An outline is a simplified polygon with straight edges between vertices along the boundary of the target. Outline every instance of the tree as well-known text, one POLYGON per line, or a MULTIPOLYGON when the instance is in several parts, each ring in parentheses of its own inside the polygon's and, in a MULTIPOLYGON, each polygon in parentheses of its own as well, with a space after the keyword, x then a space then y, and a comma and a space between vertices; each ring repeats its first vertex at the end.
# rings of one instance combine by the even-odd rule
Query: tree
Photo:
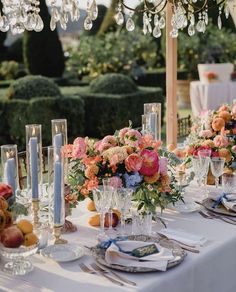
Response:
POLYGON ((107 11, 104 18, 99 30, 98 34, 100 35, 112 30, 116 30, 117 26, 115 21, 114 16, 116 13, 116 9, 118 1, 116 0, 112 0, 110 6, 107 11))
POLYGON ((96 35, 99 31, 102 23, 107 12, 107 7, 103 5, 98 5, 98 16, 96 20, 94 22, 93 20, 93 25, 91 29, 92 30, 85 31, 83 32, 87 35, 96 35))
POLYGON ((58 35, 57 30, 51 31, 50 28, 50 15, 48 9, 46 5, 45 0, 40 0, 40 15, 42 18, 44 24, 44 28, 41 32, 29 31, 24 31, 23 48, 23 52, 24 62, 25 66, 30 74, 35 75, 42 75, 50 77, 58 77, 62 76, 65 67, 65 63, 64 56, 61 43, 58 35))

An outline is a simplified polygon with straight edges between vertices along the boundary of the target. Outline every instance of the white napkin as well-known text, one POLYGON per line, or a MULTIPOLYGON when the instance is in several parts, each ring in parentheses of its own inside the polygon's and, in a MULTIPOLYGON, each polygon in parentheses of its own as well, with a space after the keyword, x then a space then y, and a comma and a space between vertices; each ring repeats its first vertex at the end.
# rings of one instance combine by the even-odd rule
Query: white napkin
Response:
MULTIPOLYGON (((235 212, 236 212, 236 194, 228 194, 227 196, 227 200, 226 198, 222 198, 222 204, 226 209, 231 210, 235 212)), ((223 195, 222 190, 219 192, 220 191, 214 192, 210 192, 209 194, 209 198, 215 201, 216 201, 220 198, 219 197, 223 195)))
MULTIPOLYGON (((117 246, 113 243, 106 251, 105 256, 105 260, 110 264, 116 264, 125 266, 130 267, 128 266, 136 267, 151 268, 162 271, 166 271, 167 265, 169 261, 174 259, 174 257, 171 250, 164 248, 157 244, 155 244, 159 251, 159 253, 154 254, 140 258, 135 257, 131 255, 121 252, 117 246)), ((117 243, 122 250, 127 251, 131 251, 137 248, 148 245, 153 243, 149 242, 137 241, 132 241, 126 240, 128 241, 118 241, 117 243)))
POLYGON ((207 240, 205 237, 189 233, 186 232, 181 230, 176 230, 168 228, 167 228, 160 230, 158 233, 162 234, 166 236, 170 239, 171 239, 179 241, 184 244, 191 245, 199 245, 201 246, 205 244, 207 240))

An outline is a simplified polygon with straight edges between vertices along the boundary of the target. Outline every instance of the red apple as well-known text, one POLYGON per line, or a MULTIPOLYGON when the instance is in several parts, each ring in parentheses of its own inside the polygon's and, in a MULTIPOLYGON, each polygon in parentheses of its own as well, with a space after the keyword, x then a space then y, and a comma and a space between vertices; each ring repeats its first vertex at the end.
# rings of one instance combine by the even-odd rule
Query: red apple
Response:
POLYGON ((1 235, 1 241, 4 246, 10 248, 16 248, 20 246, 24 241, 24 237, 20 229, 15 226, 11 226, 3 230, 2 234, 1 235))
MULTIPOLYGON (((119 219, 116 213, 112 213, 112 227, 116 227, 119 221, 119 219)), ((104 225, 107 229, 109 227, 110 215, 111 214, 107 213, 105 215, 104 225)))

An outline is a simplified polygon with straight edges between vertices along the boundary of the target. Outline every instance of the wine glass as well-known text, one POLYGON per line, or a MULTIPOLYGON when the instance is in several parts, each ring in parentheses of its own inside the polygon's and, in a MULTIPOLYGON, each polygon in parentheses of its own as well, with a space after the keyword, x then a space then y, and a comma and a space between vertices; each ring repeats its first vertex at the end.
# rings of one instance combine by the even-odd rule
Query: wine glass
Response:
POLYGON ((210 163, 211 167, 211 171, 213 175, 215 178, 215 183, 217 189, 219 186, 219 178, 223 173, 224 169, 225 159, 223 158, 217 157, 213 157, 212 159, 211 157, 211 161, 210 163))
POLYGON ((117 209, 121 212, 121 235, 124 235, 125 233, 125 216, 131 206, 131 201, 133 190, 129 188, 118 188, 116 191, 115 196, 115 200, 117 209))
POLYGON ((115 196, 116 189, 112 184, 112 179, 110 178, 105 178, 101 181, 103 182, 103 187, 105 191, 110 193, 111 198, 110 199, 110 206, 108 211, 109 217, 109 229, 108 227, 109 233, 112 233, 113 229, 112 227, 113 217, 113 209, 115 206, 115 200, 114 196, 115 196))
POLYGON ((198 186, 201 187, 202 179, 202 175, 203 175, 202 171, 202 167, 200 158, 197 156, 193 156, 191 160, 192 160, 192 164, 194 173, 197 179, 198 186))
POLYGON ((93 190, 93 198, 95 205, 96 209, 100 214, 100 231, 98 235, 98 240, 102 241, 103 240, 107 237, 104 230, 104 217, 105 213, 109 210, 111 198, 109 196, 109 192, 104 190, 104 189, 102 186, 94 189, 93 190))
POLYGON ((198 151, 198 157, 200 158, 202 166, 203 166, 203 181, 205 188, 207 184, 207 176, 209 171, 210 163, 210 158, 212 151, 211 149, 202 149, 198 151))
MULTIPOLYGON (((231 194, 235 192, 236 186, 236 175, 234 174, 230 174, 226 173, 222 175, 222 184, 223 190, 225 194, 231 194)), ((235 195, 234 196, 235 198, 235 195)))

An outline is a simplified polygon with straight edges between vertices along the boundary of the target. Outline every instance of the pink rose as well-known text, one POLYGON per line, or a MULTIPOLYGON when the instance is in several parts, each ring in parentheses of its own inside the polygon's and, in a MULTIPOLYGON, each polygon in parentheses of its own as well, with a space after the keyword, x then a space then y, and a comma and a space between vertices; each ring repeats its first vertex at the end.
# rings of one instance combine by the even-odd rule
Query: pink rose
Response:
POLYGON ((213 134, 211 130, 203 130, 201 131, 200 131, 199 135, 201 136, 199 137, 208 138, 209 138, 213 136, 213 134))
POLYGON ((137 172, 141 169, 142 165, 142 158, 137 154, 134 153, 130 155, 126 158, 125 162, 125 166, 128 172, 133 172, 131 171, 137 172))
POLYGON ((124 138, 125 134, 131 129, 128 127, 126 127, 124 128, 119 131, 119 135, 118 135, 121 142, 124 143, 124 138))
POLYGON ((141 133, 136 130, 131 129, 128 131, 127 132, 124 137, 124 141, 126 145, 133 147, 138 147, 142 137, 141 133))
POLYGON ((168 169, 167 167, 168 163, 168 159, 165 157, 160 157, 159 160, 159 170, 161 175, 167 175, 167 171, 168 169))
POLYGON ((141 158, 142 156, 143 160, 142 166, 139 172, 140 172, 140 174, 147 176, 151 176, 155 174, 158 170, 159 166, 159 160, 157 152, 153 150, 145 149, 141 151, 141 158))
POLYGON ((216 151, 212 151, 211 157, 219 157, 219 153, 216 151))
POLYGON ((7 184, 3 183, 0 183, 0 197, 2 197, 7 200, 9 198, 13 195, 13 191, 11 186, 7 184))
POLYGON ((98 147, 98 151, 101 153, 106 150, 114 146, 111 145, 113 144, 103 142, 102 140, 98 147))
POLYGON ((233 145, 231 149, 234 154, 236 154, 236 145, 234 145, 234 147, 233 145))
POLYGON ((229 142, 227 137, 223 135, 217 135, 214 139, 213 141, 215 146, 218 147, 227 147, 229 144, 229 142))
POLYGON ((84 139, 80 137, 79 137, 75 139, 73 145, 72 153, 72 157, 75 159, 80 159, 84 157, 86 153, 86 144, 84 139))
POLYGON ((115 136, 109 135, 107 136, 106 136, 102 139, 102 143, 107 144, 111 144, 112 146, 116 146, 117 144, 117 140, 115 136))
POLYGON ((100 141, 95 142, 94 147, 96 151, 99 151, 99 148, 102 142, 102 140, 98 140, 100 141))

